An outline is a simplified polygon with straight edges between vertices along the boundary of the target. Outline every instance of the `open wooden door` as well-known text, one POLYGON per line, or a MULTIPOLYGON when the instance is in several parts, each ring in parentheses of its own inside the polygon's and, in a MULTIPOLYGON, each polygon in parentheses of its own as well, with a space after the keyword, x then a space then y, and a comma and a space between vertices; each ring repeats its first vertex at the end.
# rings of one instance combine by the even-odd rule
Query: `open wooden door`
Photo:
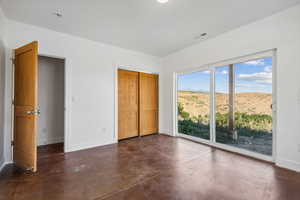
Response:
POLYGON ((139 134, 139 94, 138 96, 139 88, 139 73, 131 71, 123 70, 119 69, 118 72, 118 140, 138 136, 139 134))
POLYGON ((140 73, 140 88, 139 92, 140 98, 140 136, 148 135, 151 134, 158 133, 158 79, 158 75, 154 74, 140 73))
POLYGON ((15 50, 15 56, 14 87, 14 130, 13 153, 13 158, 16 165, 27 170, 30 170, 34 172, 37 170, 37 132, 38 98, 38 42, 34 42, 19 48, 15 50))

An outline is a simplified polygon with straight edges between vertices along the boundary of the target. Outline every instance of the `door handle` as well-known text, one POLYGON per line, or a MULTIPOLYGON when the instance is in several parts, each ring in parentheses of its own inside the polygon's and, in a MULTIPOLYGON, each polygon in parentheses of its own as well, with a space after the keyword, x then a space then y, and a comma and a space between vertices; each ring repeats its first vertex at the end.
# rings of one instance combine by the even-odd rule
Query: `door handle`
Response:
POLYGON ((35 109, 37 110, 26 111, 26 114, 31 115, 40 115, 40 109, 35 109))

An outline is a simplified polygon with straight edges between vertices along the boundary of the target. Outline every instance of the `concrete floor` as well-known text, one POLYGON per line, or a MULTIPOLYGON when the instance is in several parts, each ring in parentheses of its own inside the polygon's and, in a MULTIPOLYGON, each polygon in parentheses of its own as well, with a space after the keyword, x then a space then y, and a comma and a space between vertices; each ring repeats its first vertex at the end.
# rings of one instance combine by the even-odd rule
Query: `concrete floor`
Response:
POLYGON ((111 200, 162 200, 166 199, 185 200, 293 200, 300 200, 300 174, 288 170, 277 168, 271 164, 220 150, 183 139, 159 135, 145 137, 122 141, 118 144, 101 147, 64 154, 62 150, 62 145, 53 145, 39 149, 38 172, 34 174, 27 174, 11 166, 6 167, 0 176, 0 200, 7 200, 14 199, 19 200, 59 200, 63 199, 78 200, 98 200, 102 199, 111 200))

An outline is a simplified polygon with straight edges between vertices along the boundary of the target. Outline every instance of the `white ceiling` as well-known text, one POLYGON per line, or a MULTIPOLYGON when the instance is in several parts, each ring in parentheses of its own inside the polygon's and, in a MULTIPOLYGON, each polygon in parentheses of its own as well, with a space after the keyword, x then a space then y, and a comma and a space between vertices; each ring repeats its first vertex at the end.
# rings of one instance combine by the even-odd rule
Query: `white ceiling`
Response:
POLYGON ((0 0, 1 7, 7 17, 18 21, 51 29, 57 31, 71 34, 97 41, 114 45, 121 47, 138 51, 157 56, 164 56, 200 41, 194 38, 204 32, 208 32, 208 38, 213 37, 220 34, 245 24, 255 21, 292 6, 300 2, 300 0, 169 0, 169 3, 164 4, 160 4, 155 0, 0 0), (59 18, 51 14, 57 11, 61 12, 63 17, 59 18))

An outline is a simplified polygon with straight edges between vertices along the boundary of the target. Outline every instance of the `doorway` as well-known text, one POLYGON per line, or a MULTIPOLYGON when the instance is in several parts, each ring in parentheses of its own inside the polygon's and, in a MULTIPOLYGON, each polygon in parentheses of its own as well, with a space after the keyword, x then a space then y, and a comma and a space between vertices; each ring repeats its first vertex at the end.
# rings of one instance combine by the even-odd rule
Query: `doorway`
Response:
POLYGON ((65 121, 65 105, 67 101, 65 101, 66 91, 65 82, 65 60, 38 55, 38 42, 34 41, 14 50, 13 69, 14 67, 13 80, 13 128, 12 143, 13 161, 16 166, 29 171, 37 172, 38 155, 47 155, 54 152, 63 153, 64 149, 65 121))
POLYGON ((272 90, 273 86, 272 82, 272 68, 273 66, 272 57, 267 57, 215 68, 215 125, 216 142, 222 144, 243 149, 268 156, 272 156, 273 142, 273 116, 272 109, 273 99, 272 90))
POLYGON ((38 56, 38 102, 40 113, 38 117, 38 132, 37 136, 38 154, 38 159, 42 151, 44 155, 47 149, 53 149, 54 146, 60 148, 56 148, 56 152, 63 152, 64 140, 64 115, 65 89, 64 85, 65 81, 65 60, 63 59, 49 57, 43 56, 38 56))

